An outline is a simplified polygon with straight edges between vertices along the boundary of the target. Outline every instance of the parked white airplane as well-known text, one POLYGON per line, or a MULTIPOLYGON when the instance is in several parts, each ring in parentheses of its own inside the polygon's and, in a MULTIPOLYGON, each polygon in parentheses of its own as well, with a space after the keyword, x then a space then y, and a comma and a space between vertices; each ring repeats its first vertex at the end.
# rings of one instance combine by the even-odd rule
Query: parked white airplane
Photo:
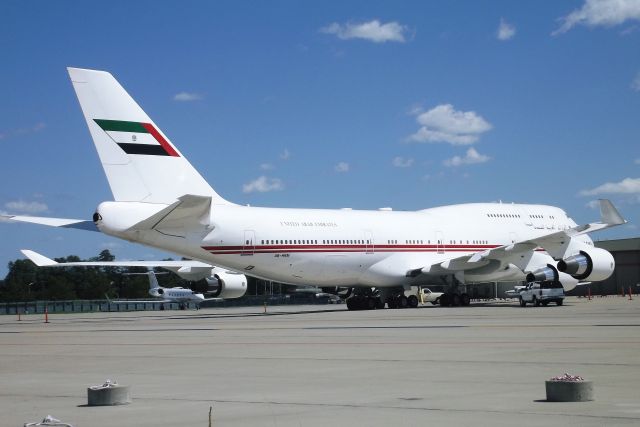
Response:
MULTIPOLYGON (((66 262, 60 263, 43 255, 31 250, 20 250, 24 255, 39 267, 145 267, 149 268, 160 267, 172 271, 187 280, 199 280, 204 278, 213 290, 210 294, 216 299, 231 299, 243 297, 247 290, 247 279, 245 275, 232 271, 227 270, 194 260, 168 261, 92 261, 66 262)), ((155 294, 163 294, 162 290, 155 294)), ((183 289, 181 288, 164 288, 169 289, 183 289)), ((154 296, 160 296, 150 293, 154 296)))
MULTIPOLYGON (((68 68, 71 79, 115 200, 103 202, 97 208, 92 220, 99 230, 109 235, 173 252, 191 258, 273 281, 328 287, 351 287, 353 291, 347 302, 350 309, 405 306, 404 286, 423 284, 430 280, 445 280, 452 286, 444 296, 442 303, 469 304, 469 296, 456 285, 500 281, 559 281, 569 291, 581 280, 597 281, 607 279, 614 271, 614 259, 609 252, 595 247, 587 233, 626 223, 608 199, 600 201, 602 221, 579 226, 560 208, 544 205, 483 203, 442 206, 413 212, 267 208, 240 206, 225 200, 209 185, 114 78, 105 71, 68 68)), ((65 227, 86 228, 89 221, 12 216, 16 220, 65 227)))
MULTIPOLYGON (((148 301, 149 302, 157 302, 160 300, 164 302, 175 302, 180 304, 181 309, 185 309, 186 303, 194 302, 198 308, 201 302, 211 300, 223 300, 220 298, 214 298, 206 299, 202 293, 197 293, 190 289, 179 287, 166 288, 159 285, 155 272, 151 270, 146 273, 140 273, 148 276, 149 282, 149 295, 157 299, 148 301)), ((126 301, 109 301, 115 303, 124 302, 126 301)), ((139 300, 135 302, 148 302, 139 300)), ((128 273, 132 275, 136 273, 128 273)))

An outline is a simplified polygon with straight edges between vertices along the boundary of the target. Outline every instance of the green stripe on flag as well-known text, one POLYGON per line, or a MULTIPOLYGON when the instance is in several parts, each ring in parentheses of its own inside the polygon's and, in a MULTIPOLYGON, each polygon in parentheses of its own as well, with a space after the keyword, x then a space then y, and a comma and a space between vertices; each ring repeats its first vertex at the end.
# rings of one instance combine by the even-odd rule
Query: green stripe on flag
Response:
POLYGON ((136 133, 149 133, 142 123, 138 122, 122 121, 114 120, 94 119, 95 122, 105 131, 135 132, 136 133))

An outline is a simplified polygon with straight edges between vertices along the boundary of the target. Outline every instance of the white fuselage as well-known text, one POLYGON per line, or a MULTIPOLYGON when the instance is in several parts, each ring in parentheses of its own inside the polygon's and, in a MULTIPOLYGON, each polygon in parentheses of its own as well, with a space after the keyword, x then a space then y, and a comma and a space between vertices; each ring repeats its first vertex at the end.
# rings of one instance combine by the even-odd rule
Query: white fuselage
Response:
MULTIPOLYGON (((111 227, 106 214, 98 227, 105 233, 174 252, 258 277, 286 283, 325 286, 398 286, 424 281, 424 277, 408 277, 407 271, 426 267, 465 255, 567 229, 576 225, 562 209, 550 206, 494 203, 478 203, 445 206, 411 212, 382 210, 376 211, 304 209, 262 208, 229 205, 212 205, 208 224, 197 230, 177 236, 169 230, 156 230, 128 232, 119 221, 118 226, 111 227)), ((466 283, 485 281, 524 280, 523 271, 508 265, 493 265, 466 277, 466 283)), ((547 257, 538 264, 555 263, 550 256, 537 252, 534 256, 547 257)), ((587 245, 593 246, 587 235, 577 237, 587 245)), ((431 272, 437 275, 443 273, 436 269, 431 272)), ((160 204, 157 211, 166 206, 160 204)))
POLYGON ((196 293, 190 289, 180 288, 182 287, 169 288, 159 287, 157 288, 152 288, 149 290, 149 294, 154 297, 162 298, 164 301, 171 302, 194 302, 198 303, 204 301, 204 295, 196 293))

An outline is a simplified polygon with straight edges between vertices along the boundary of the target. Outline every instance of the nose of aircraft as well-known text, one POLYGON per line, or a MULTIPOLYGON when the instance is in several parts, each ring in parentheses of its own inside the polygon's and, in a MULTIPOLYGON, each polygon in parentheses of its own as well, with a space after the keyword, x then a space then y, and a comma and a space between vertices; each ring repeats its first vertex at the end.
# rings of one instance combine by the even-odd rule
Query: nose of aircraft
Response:
POLYGON ((197 293, 199 294, 195 294, 193 295, 197 298, 195 299, 203 300, 205 299, 204 295, 201 293, 197 293))

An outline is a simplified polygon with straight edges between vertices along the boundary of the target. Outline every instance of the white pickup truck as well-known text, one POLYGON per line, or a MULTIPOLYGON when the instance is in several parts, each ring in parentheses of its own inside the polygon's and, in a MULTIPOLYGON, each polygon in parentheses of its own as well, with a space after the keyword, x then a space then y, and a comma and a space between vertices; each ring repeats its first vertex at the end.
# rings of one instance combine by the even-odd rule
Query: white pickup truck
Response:
POLYGON ((418 298, 421 303, 425 303, 429 302, 434 305, 438 305, 440 302, 440 297, 444 294, 441 292, 432 292, 429 288, 423 287, 418 290, 418 298))
POLYGON ((558 282, 547 282, 537 283, 529 283, 525 288, 520 291, 519 301, 521 306, 525 307, 529 302, 535 306, 543 305, 545 306, 554 301, 558 306, 562 305, 565 296, 563 286, 558 282))

